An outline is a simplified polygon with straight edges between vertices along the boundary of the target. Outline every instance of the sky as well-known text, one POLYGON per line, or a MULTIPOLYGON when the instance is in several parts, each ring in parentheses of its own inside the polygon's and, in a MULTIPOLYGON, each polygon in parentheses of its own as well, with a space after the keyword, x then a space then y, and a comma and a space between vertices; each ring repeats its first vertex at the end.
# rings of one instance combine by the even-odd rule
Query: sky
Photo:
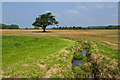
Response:
MULTIPOLYGON (((118 2, 2 2, 2 23, 7 24, 16 24, 20 26, 22 28, 27 28, 25 27, 33 28, 32 24, 35 20, 35 18, 42 14, 43 14, 49 11, 54 15, 56 19, 59 23, 59 26, 96 26, 113 25, 117 25, 118 23, 118 2)), ((48 28, 53 27, 55 26, 48 26, 48 28)))
POLYGON ((119 2, 119 0, 0 0, 3 2, 119 2))

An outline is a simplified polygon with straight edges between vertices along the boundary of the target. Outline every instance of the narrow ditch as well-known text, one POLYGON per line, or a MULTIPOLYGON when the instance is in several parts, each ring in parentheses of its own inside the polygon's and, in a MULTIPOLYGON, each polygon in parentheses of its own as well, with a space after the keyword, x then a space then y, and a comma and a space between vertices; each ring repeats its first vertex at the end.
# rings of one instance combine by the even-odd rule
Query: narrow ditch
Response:
MULTIPOLYGON (((72 69, 73 71, 75 67, 79 66, 79 64, 82 64, 82 60, 78 60, 74 58, 73 57, 72 64, 72 69)), ((86 57, 87 50, 84 49, 83 51, 78 54, 81 54, 86 57)))
POLYGON ((88 43, 83 42, 79 42, 81 45, 80 49, 76 50, 74 53, 72 61, 72 69, 75 74, 77 74, 77 78, 80 78, 80 76, 87 78, 93 78, 94 76, 94 74, 91 74, 94 72, 96 72, 92 70, 91 71, 90 66, 89 67, 85 66, 84 65, 84 61, 86 64, 86 60, 89 60, 90 59, 90 55, 91 55, 89 48, 90 50, 90 44, 88 43))
MULTIPOLYGON (((106 71, 102 71, 106 69, 106 67, 103 66, 103 63, 105 62, 99 63, 98 63, 99 61, 100 60, 95 58, 98 52, 97 53, 97 48, 93 45, 97 45, 91 42, 87 42, 87 41, 85 42, 78 42, 80 43, 78 47, 78 45, 73 48, 74 53, 72 61, 72 70, 74 74, 74 77, 77 78, 92 78, 93 80, 105 78, 109 78, 110 75, 110 78, 112 74, 113 76, 112 75, 113 79, 116 78, 118 78, 118 76, 114 76, 115 74, 118 75, 115 73, 110 74, 110 73, 106 71), (111 75, 106 74, 108 73, 111 75), (104 67, 105 69, 103 69, 104 67)), ((109 68, 108 68, 109 70, 111 69, 109 68)))
POLYGON ((91 43, 79 42, 81 45, 81 47, 77 49, 74 53, 72 61, 72 69, 74 73, 75 73, 77 78, 92 78, 96 79, 100 78, 99 74, 100 76, 100 71, 98 70, 98 66, 96 62, 96 60, 95 62, 91 56, 91 53, 95 52, 92 50, 94 50, 90 44, 91 43), (83 65, 86 64, 88 65, 83 65))
POLYGON ((74 55, 72 61, 72 70, 74 70, 74 68, 78 66, 78 68, 80 63, 81 65, 83 61, 82 58, 87 57, 87 54, 85 54, 89 51, 90 45, 87 43, 81 42, 79 40, 79 43, 81 43, 82 47, 81 48, 83 49, 78 49, 78 50, 74 52, 74 55))

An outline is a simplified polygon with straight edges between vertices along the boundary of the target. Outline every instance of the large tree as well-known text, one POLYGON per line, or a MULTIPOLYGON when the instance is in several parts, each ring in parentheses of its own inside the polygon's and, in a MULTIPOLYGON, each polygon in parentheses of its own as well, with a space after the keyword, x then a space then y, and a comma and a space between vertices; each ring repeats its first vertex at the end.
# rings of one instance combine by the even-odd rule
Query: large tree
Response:
POLYGON ((45 32, 47 32, 45 30, 48 25, 52 25, 56 24, 57 26, 58 22, 57 20, 56 22, 55 16, 53 16, 51 12, 47 12, 47 13, 40 15, 39 14, 39 18, 38 16, 33 24, 32 23, 33 26, 42 27, 44 33, 45 32))

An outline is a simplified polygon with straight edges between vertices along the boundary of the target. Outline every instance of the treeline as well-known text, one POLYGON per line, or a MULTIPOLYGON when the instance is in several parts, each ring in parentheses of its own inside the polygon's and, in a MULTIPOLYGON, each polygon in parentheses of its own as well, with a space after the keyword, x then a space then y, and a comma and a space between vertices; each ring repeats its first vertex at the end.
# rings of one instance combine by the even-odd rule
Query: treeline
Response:
POLYGON ((51 29, 60 29, 64 30, 66 29, 70 29, 73 30, 71 29, 75 30, 82 29, 82 27, 77 26, 79 27, 72 26, 74 27, 63 27, 59 26, 61 27, 54 27, 51 29))
POLYGON ((60 27, 62 26, 58 27, 54 27, 51 29, 55 29, 66 30, 79 30, 92 29, 120 29, 120 25, 118 26, 111 25, 107 26, 94 26, 82 27, 78 27, 80 26, 76 27, 77 26, 70 27, 60 27))
MULTIPOLYGON (((110 25, 108 26, 93 26, 83 27, 77 26, 69 27, 65 26, 67 27, 63 27, 59 26, 61 27, 56 27, 50 28, 48 29, 52 29, 65 30, 81 30, 94 29, 120 29, 120 24, 119 26, 117 25, 110 25)), ((39 27, 29 28, 25 27, 27 28, 19 28, 19 26, 14 24, 8 25, 4 24, 0 24, 0 29, 32 29, 30 30, 35 29, 41 29, 39 27)))
POLYGON ((0 29, 19 29, 19 26, 14 24, 8 25, 4 24, 0 24, 0 29))

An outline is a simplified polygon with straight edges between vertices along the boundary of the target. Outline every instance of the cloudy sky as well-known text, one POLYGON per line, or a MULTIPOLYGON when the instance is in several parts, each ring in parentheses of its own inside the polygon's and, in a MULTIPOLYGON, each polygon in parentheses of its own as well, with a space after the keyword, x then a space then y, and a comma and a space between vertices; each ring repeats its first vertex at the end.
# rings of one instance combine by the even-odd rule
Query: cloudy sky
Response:
MULTIPOLYGON (((35 18, 39 15, 43 14, 48 11, 52 12, 53 14, 56 18, 56 20, 58 20, 60 26, 94 26, 111 25, 117 25, 118 23, 118 3, 116 2, 3 2, 2 5, 2 23, 7 24, 16 24, 20 26, 21 27, 33 27, 32 24, 35 20, 35 18)), ((52 27, 54 26, 50 26, 48 27, 52 27)))

